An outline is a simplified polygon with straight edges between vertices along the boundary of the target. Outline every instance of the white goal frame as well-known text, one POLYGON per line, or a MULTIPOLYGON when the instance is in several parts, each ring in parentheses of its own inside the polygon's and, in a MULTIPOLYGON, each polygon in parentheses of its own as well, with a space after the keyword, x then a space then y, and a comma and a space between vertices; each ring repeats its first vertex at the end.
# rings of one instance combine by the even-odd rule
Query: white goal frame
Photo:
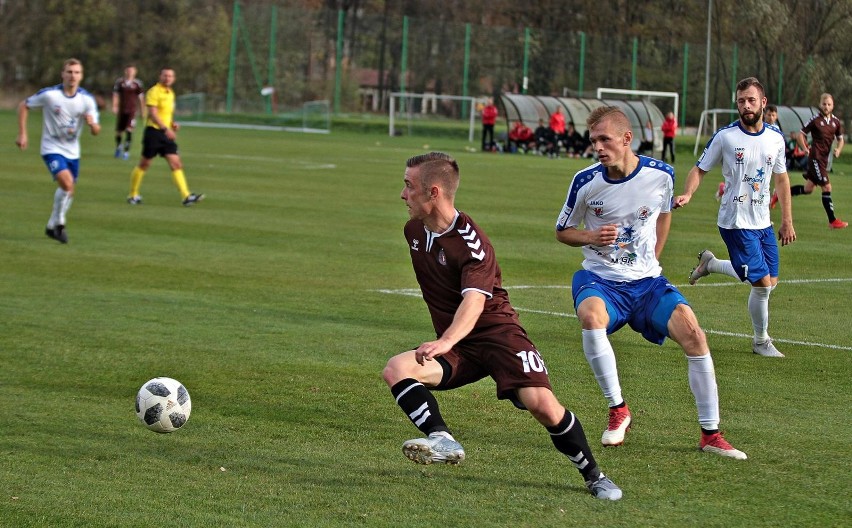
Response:
POLYGON ((673 109, 675 121, 679 123, 678 117, 679 113, 679 94, 676 92, 653 91, 625 89, 607 88, 598 88, 596 95, 597 99, 603 99, 602 95, 606 93, 615 94, 653 97, 674 98, 673 109))
POLYGON ((711 134, 719 129, 718 122, 718 114, 734 114, 738 116, 738 110, 734 109, 729 109, 716 108, 714 109, 709 109, 702 111, 700 118, 699 125, 697 129, 694 149, 693 154, 697 156, 700 141, 703 134, 704 128, 709 116, 712 116, 712 122, 711 134))
MULTIPOLYGON (((478 98, 473 96, 460 96, 429 93, 391 92, 389 100, 389 136, 393 137, 396 133, 395 123, 396 107, 396 103, 397 99, 409 102, 407 106, 408 110, 409 122, 413 114, 411 110, 412 106, 410 102, 413 98, 418 98, 424 100, 423 109, 423 113, 428 113, 424 110, 428 108, 436 109, 438 100, 468 101, 470 104, 469 127, 469 142, 473 142, 475 134, 476 110, 476 105, 478 98)), ((404 110, 405 106, 400 104, 400 109, 404 110)))

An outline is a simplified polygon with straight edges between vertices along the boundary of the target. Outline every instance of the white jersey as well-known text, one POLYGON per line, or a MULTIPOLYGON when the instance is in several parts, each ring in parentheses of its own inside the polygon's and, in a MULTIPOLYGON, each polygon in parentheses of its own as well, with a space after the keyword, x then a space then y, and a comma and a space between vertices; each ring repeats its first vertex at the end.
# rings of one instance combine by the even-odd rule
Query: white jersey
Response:
POLYGON ((614 244, 602 247, 590 245, 583 246, 582 250, 584 255, 583 268, 605 279, 620 281, 631 281, 660 275, 662 270, 655 253, 657 238, 656 229, 657 219, 661 213, 670 213, 673 198, 674 180, 674 169, 664 162, 645 156, 638 156, 639 164, 635 171, 623 179, 612 180, 607 177, 607 168, 598 163, 577 173, 570 184, 566 201, 556 223, 556 230, 561 231, 567 228, 578 228, 583 224, 587 230, 595 230, 612 223, 618 227, 618 235, 614 244))
POLYGON ((762 130, 757 133, 746 132, 740 125, 739 120, 727 126, 720 128, 711 138, 696 165, 700 170, 709 171, 721 162, 725 185, 717 220, 718 226, 725 229, 765 229, 771 225, 769 205, 770 199, 770 181, 773 173, 783 173, 787 172, 785 154, 785 136, 776 126, 764 123, 762 130))
POLYGON ((44 125, 42 134, 40 155, 51 154, 59 154, 69 159, 80 159, 80 149, 79 138, 86 123, 86 114, 92 115, 95 123, 99 123, 99 114, 94 97, 85 89, 79 88, 74 96, 70 97, 66 96, 63 90, 63 84, 44 88, 27 98, 25 103, 28 108, 42 107, 44 125))

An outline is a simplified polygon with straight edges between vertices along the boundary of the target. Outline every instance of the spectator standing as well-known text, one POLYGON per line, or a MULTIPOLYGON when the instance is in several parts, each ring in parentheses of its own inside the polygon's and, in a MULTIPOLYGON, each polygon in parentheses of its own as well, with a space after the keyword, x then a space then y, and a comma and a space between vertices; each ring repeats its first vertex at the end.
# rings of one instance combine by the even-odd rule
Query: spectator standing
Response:
POLYGON ((132 170, 130 192, 127 200, 130 205, 142 205, 142 198, 139 193, 143 177, 150 166, 154 157, 161 156, 165 158, 172 172, 172 180, 180 192, 184 206, 190 206, 203 200, 205 195, 191 193, 188 188, 176 142, 176 134, 180 125, 173 120, 175 101, 173 86, 175 79, 175 71, 170 68, 163 68, 160 73, 159 80, 146 94, 145 103, 148 109, 148 114, 143 139, 143 147, 140 163, 132 170))
POLYGON ((482 125, 482 151, 493 151, 495 146, 494 139, 494 129, 498 114, 498 110, 494 103, 492 98, 489 98, 481 113, 482 125))
POLYGON ((28 145, 27 121, 30 108, 42 107, 43 124, 40 153, 57 186, 54 196, 52 213, 45 229, 46 236, 64 244, 69 243, 65 229, 67 213, 72 203, 80 166, 80 139, 84 126, 89 126, 92 136, 100 133, 99 114, 94 96, 80 86, 83 76, 83 65, 79 60, 72 58, 64 62, 61 75, 62 84, 43 88, 23 101, 18 106, 18 134, 15 144, 23 151, 28 145))
POLYGON ((550 117, 549 122, 549 126, 553 133, 555 145, 555 155, 559 156, 560 146, 564 144, 565 138, 566 124, 565 117, 562 111, 561 107, 557 107, 550 117))
POLYGON ((490 377, 495 381, 498 399, 509 400, 518 408, 527 410, 546 429, 555 448, 566 456, 580 472, 593 496, 600 499, 619 500, 622 491, 602 473, 593 456, 579 419, 559 403, 553 393, 544 362, 523 328, 502 284, 502 276, 493 247, 482 229, 466 214, 456 209, 454 199, 459 183, 459 170, 456 161, 446 154, 433 151, 407 160, 401 197, 406 203, 409 217, 404 232, 415 274, 431 317, 437 338, 389 358, 382 375, 399 407, 426 437, 405 441, 401 449, 409 459, 420 464, 442 463, 459 464, 465 457, 464 449, 454 437, 443 418, 433 391, 450 390, 490 377))
POLYGON ((668 112, 661 127, 663 135, 663 146, 661 159, 666 162, 666 152, 669 151, 671 156, 671 163, 674 164, 675 160, 675 155, 674 138, 675 138, 678 126, 674 116, 673 112, 668 112))
POLYGON ((717 218, 718 229, 727 248, 730 260, 717 259, 713 253, 705 248, 699 255, 698 266, 689 274, 689 283, 693 284, 711 273, 720 273, 751 285, 747 307, 754 330, 752 352, 767 357, 784 357, 774 345, 768 332, 770 295, 778 283, 780 257, 769 209, 769 194, 770 174, 774 175, 775 189, 781 203, 781 221, 777 237, 783 246, 797 240, 793 224, 789 182, 784 155, 785 144, 783 135, 776 127, 766 126, 762 116, 766 101, 764 89, 758 78, 750 77, 740 81, 735 89, 739 120, 716 131, 708 143, 702 155, 687 176, 683 194, 675 198, 674 207, 684 207, 689 203, 704 177, 715 166, 721 164, 725 187, 717 218))
POLYGON ((116 117, 115 140, 115 158, 129 159, 129 152, 132 142, 132 133, 135 128, 136 116, 141 114, 144 120, 145 114, 144 87, 142 82, 136 77, 137 70, 134 64, 128 64, 124 70, 124 75, 116 80, 113 87, 112 102, 112 110, 116 117))

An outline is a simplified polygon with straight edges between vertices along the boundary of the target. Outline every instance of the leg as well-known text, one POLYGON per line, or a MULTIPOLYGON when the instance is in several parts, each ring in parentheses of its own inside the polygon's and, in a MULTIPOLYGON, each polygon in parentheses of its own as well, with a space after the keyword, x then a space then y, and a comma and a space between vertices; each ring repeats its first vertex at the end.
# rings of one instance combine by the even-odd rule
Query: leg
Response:
POLYGON ((411 350, 395 356, 390 359, 383 371, 383 378, 389 387, 397 403, 417 428, 428 437, 408 441, 403 444, 403 452, 410 460, 423 464, 438 462, 456 464, 463 460, 465 455, 462 446, 456 442, 441 415, 437 401, 429 389, 439 385, 444 376, 444 368, 441 361, 428 361, 422 366, 415 360, 415 351, 411 350))
POLYGON ((65 232, 66 214, 73 200, 74 190, 75 186, 73 174, 70 169, 64 169, 55 174, 57 186, 54 196, 52 212, 47 224, 45 234, 61 243, 68 243, 67 233, 65 232))
POLYGON ((517 398, 548 431, 557 450, 567 456, 583 477, 589 490, 597 499, 619 500, 622 495, 621 490, 602 473, 595 460, 579 419, 559 403, 552 391, 545 387, 524 387, 516 390, 517 398))
POLYGON ((135 167, 131 173, 131 181, 129 194, 127 199, 130 204, 134 205, 142 203, 140 192, 141 184, 144 177, 145 173, 149 168, 153 159, 142 156, 137 167, 135 167))
POLYGON ((606 446, 616 446, 621 445, 632 420, 629 410, 623 398, 619 380, 615 355, 606 332, 610 319, 604 300, 596 296, 589 296, 582 300, 577 308, 577 316, 581 323, 584 354, 608 403, 609 409, 609 424, 602 436, 601 443, 606 446))
MULTIPOLYGON (((719 405, 718 392, 714 366, 705 334, 701 328, 694 313, 679 293, 670 293, 665 295, 658 306, 661 310, 667 310, 665 304, 677 302, 668 319, 666 327, 669 337, 681 346, 687 359, 689 385, 695 399, 701 431, 701 438, 699 446, 700 450, 738 459, 747 459, 745 453, 734 448, 724 439, 719 429, 719 405)), ((655 318, 664 314, 655 312, 655 318)))

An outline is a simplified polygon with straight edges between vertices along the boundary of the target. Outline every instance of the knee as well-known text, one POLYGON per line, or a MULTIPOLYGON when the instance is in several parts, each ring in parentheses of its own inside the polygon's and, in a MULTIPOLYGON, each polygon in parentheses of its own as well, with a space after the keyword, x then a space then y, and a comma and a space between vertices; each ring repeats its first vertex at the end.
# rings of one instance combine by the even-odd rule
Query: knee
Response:
POLYGON ((670 321, 670 332, 671 336, 683 349, 688 356, 701 356, 710 352, 706 340, 706 336, 699 324, 693 312, 685 305, 680 304, 675 310, 670 321))
POLYGON ((389 387, 394 385, 405 378, 412 377, 407 370, 401 355, 397 355, 389 359, 382 372, 383 379, 389 387))

